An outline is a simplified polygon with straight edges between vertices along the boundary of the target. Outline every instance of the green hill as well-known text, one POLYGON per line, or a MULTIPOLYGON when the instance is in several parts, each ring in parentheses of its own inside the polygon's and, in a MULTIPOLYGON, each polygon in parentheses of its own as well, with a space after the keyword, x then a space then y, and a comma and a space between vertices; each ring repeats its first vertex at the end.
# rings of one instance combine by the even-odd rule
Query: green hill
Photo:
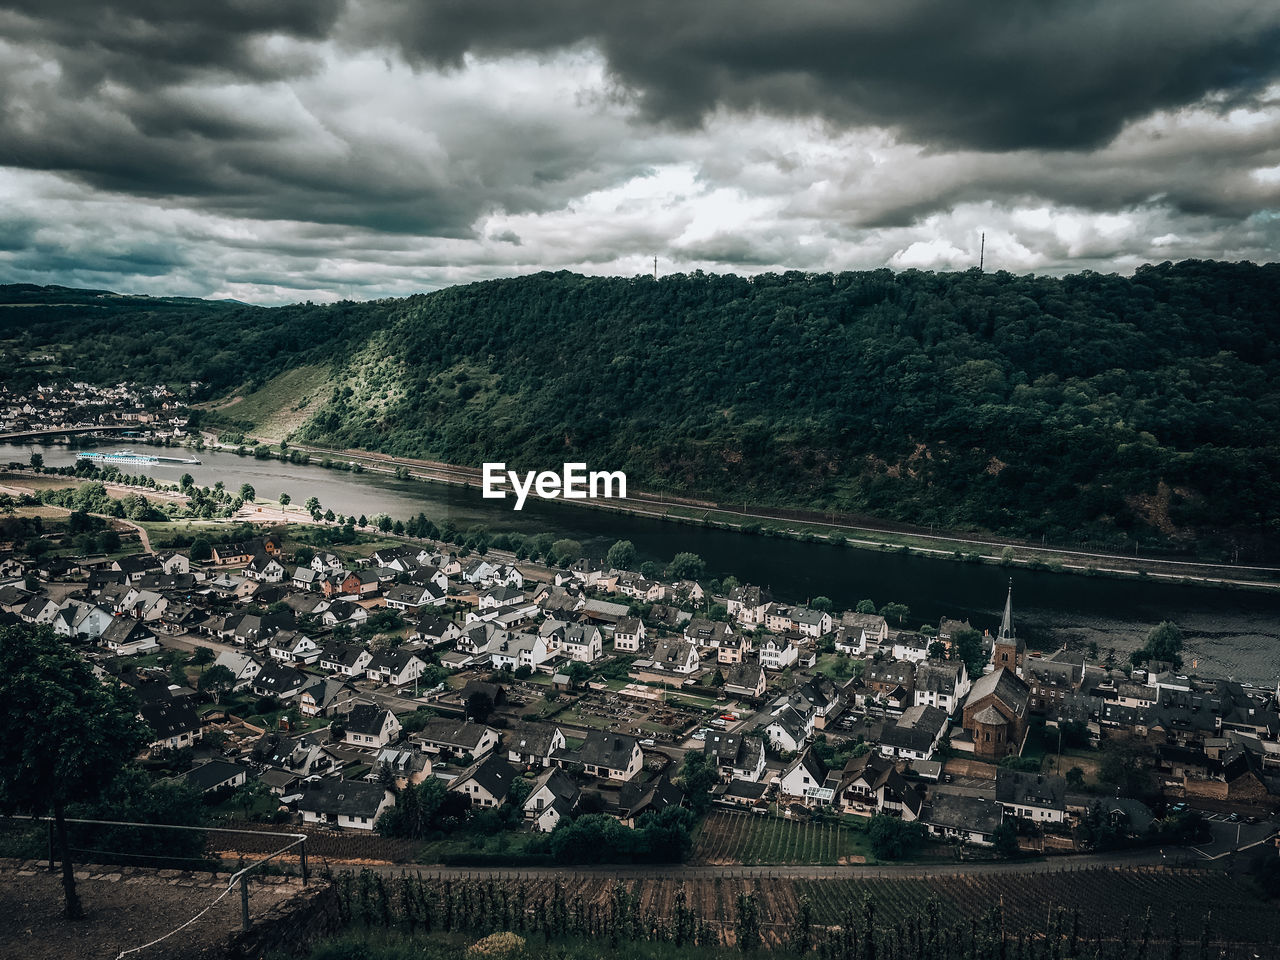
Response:
MULTIPOLYGON (((1080 535, 1122 546, 1136 536, 1185 543, 1206 556, 1262 557, 1273 553, 1280 512, 1280 266, 1188 261, 1139 269, 1132 278, 1086 273, 1056 279, 1006 274, 894 272, 598 279, 558 273, 479 283, 400 300, 262 309, 233 304, 120 298, 108 310, 50 306, 20 334, 0 308, 0 333, 25 346, 60 343, 82 378, 110 379, 204 380, 213 396, 249 395, 286 371, 304 367, 331 372, 302 378, 311 392, 293 433, 294 440, 473 464, 499 459, 518 469, 553 469, 566 459, 626 471, 633 486, 740 502, 842 511, 914 523, 1069 541, 1080 535)), ((67 290, 47 298, 67 304, 67 290)), ((234 405, 215 415, 234 419, 234 405)))

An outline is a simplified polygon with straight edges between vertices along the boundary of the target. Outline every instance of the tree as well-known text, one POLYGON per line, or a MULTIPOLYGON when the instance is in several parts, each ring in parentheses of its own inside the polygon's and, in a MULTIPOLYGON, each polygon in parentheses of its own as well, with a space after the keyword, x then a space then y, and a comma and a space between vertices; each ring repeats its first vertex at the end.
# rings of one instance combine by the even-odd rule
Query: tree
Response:
POLYGON ((1010 858, 1018 855, 1019 849, 1017 831, 1012 821, 1004 821, 996 829, 993 834, 993 845, 996 853, 1001 857, 1010 858))
POLYGON ((194 483, 194 479, 191 474, 187 473, 181 474, 179 486, 182 491, 190 491, 193 487, 194 483))
POLYGON ((30 456, 29 461, 31 468, 36 471, 39 471, 43 469, 44 465, 43 455, 37 452, 33 452, 30 456))
POLYGON ((910 855, 924 840, 924 825, 918 822, 908 822, 896 817, 885 815, 876 815, 871 818, 869 833, 872 852, 878 859, 885 860, 901 859, 910 855))
POLYGON ((754 951, 760 944, 761 939, 759 909, 752 895, 740 892, 737 897, 734 927, 736 944, 740 952, 746 953, 754 951))
POLYGON ((384 533, 388 533, 392 530, 393 522, 391 518, 385 514, 381 514, 378 519, 377 526, 380 531, 384 533))
POLYGON ((792 922, 789 935, 789 947, 791 951, 802 957, 807 957, 813 944, 814 937, 812 908, 809 898, 805 896, 801 896, 796 914, 792 922))
POLYGON ((1176 669, 1181 668, 1183 662, 1181 654, 1183 647, 1183 636, 1176 624, 1169 621, 1163 621, 1149 632, 1143 647, 1131 655, 1131 661, 1135 666, 1152 660, 1172 663, 1176 669))
POLYGON ((68 803, 95 800, 148 740, 131 695, 118 685, 99 682, 86 662, 63 644, 48 627, 19 624, 0 628, 0 771, 0 812, 42 815, 52 811, 61 858, 66 917, 76 920, 83 915, 76 888, 66 821, 68 803))
POLYGON ((279 503, 281 507, 287 507, 291 502, 291 496, 286 492, 282 492, 279 497, 279 503))
POLYGON ((304 503, 304 508, 309 514, 316 515, 320 510, 320 503, 317 497, 311 495, 304 503))
POLYGON ((901 626, 911 611, 908 605, 897 602, 888 602, 879 611, 879 615, 883 617, 887 620, 894 620, 901 626))
POLYGON ((691 580, 697 580, 705 574, 706 564, 700 556, 691 552, 680 552, 675 555, 667 571, 670 578, 680 580, 686 579, 691 580))
POLYGON ((112 529, 105 529, 97 536, 97 546, 100 552, 105 553, 113 553, 121 550, 121 538, 119 533, 112 529))
POLYGON ((618 540, 608 550, 606 559, 611 568, 631 570, 637 558, 637 552, 631 540, 618 540))
POLYGON ((221 696, 235 685, 236 679, 232 671, 226 666, 222 664, 214 664, 202 673, 198 685, 200 691, 213 693, 216 702, 221 704, 221 696))
POLYGON ((1138 763, 1138 752, 1132 746, 1112 740, 1107 742, 1102 751, 1097 773, 1097 777, 1100 782, 1115 786, 1120 795, 1131 797, 1139 796, 1146 790, 1149 780, 1148 770, 1138 763))
POLYGON ((1068 785, 1076 789, 1080 789, 1084 784, 1084 772, 1082 768, 1078 766, 1073 766, 1065 772, 1065 779, 1068 785))
POLYGON ((857 604, 856 608, 856 612, 860 614, 868 615, 876 613, 876 606, 873 600, 869 599, 864 599, 857 604))
POLYGON ((494 702, 492 697, 484 691, 476 691, 469 696, 465 705, 467 717, 481 723, 486 722, 494 709, 494 702))
POLYGON ((233 800, 243 808, 244 819, 248 820, 253 807, 260 801, 272 797, 271 791, 264 782, 252 777, 234 791, 233 800))
POLYGON ((215 658, 215 653, 211 648, 204 646, 196 646, 193 652, 191 661, 193 665, 200 667, 204 667, 212 663, 215 658))
POLYGON ((591 668, 584 662, 576 660, 569 664, 565 671, 570 680, 571 685, 575 690, 591 676, 591 668))
POLYGON ((951 633, 951 660, 963 662, 969 677, 975 679, 982 676, 987 660, 983 646, 981 634, 974 628, 960 628, 951 633))
POLYGON ((932 660, 945 660, 947 653, 947 648, 945 642, 938 640, 934 640, 929 644, 927 652, 928 658, 932 660))
POLYGON ((552 560, 557 566, 568 566, 581 557, 582 547, 580 541, 564 538, 552 542, 548 556, 548 560, 552 560))
POLYGON ((207 561, 212 557, 212 548, 210 542, 205 538, 199 537, 193 540, 189 552, 189 556, 192 561, 200 562, 207 561))
POLYGON ((445 784, 437 778, 431 776, 420 784, 408 786, 400 791, 395 804, 381 816, 374 827, 383 836, 419 839, 438 828, 442 813, 446 811, 448 793, 445 784))
POLYGON ((812 609, 821 612, 830 612, 833 608, 833 602, 829 597, 823 596, 817 596, 810 601, 809 606, 812 609))
POLYGON ((678 783, 684 791, 690 808, 696 816, 700 816, 709 809, 712 799, 711 791, 720 780, 715 760, 709 760, 702 752, 690 751, 685 754, 678 783))
POLYGON ((241 485, 238 495, 243 502, 253 502, 256 498, 256 490, 252 485, 246 482, 241 485))

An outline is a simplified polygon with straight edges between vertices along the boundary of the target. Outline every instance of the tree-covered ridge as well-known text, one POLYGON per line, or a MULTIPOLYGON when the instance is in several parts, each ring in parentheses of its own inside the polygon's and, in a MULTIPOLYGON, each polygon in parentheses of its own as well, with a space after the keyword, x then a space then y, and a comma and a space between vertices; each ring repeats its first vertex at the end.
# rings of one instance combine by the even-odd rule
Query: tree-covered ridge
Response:
MULTIPOLYGON (((594 278, 558 273, 478 283, 400 300, 262 309, 233 304, 123 298, 113 308, 42 307, 40 324, 15 327, 18 309, 0 310, 0 332, 13 342, 61 344, 82 379, 203 380, 225 395, 302 364, 331 364, 338 386, 294 439, 472 465, 501 459, 514 469, 545 469, 578 459, 597 469, 624 469, 633 486, 763 505, 804 507, 1070 542, 1080 536, 1124 547, 1136 537, 1193 540, 1205 556, 1262 557, 1278 531, 1280 266, 1189 261, 1141 268, 1130 278, 1089 273, 1057 278, 991 273, 865 272, 861 273, 594 278)), ((67 302, 64 290, 44 302, 67 302)))
POLYGON ((596 279, 561 273, 481 283, 400 301, 394 318, 348 363, 346 383, 304 429, 302 439, 471 464, 500 458, 525 470, 572 459, 627 472, 633 484, 736 501, 818 507, 902 520, 1068 539, 1083 531, 1121 543, 1128 537, 1188 534, 1257 552, 1264 532, 1276 533, 1279 314, 1275 305, 1280 266, 1187 262, 1140 269, 1133 278, 1085 274, 1058 279, 981 273, 868 273, 596 279))
POLYGON ((308 303, 270 309, 230 301, 122 296, 110 292, 20 285, 0 285, 0 341, 4 341, 0 378, 21 390, 51 378, 43 368, 30 369, 22 361, 34 350, 49 350, 61 360, 69 378, 105 385, 121 382, 164 383, 184 388, 195 380, 203 384, 202 396, 215 396, 242 388, 251 389, 279 373, 309 363, 329 363, 366 342, 373 325, 386 313, 373 304, 342 303, 323 307, 308 303))

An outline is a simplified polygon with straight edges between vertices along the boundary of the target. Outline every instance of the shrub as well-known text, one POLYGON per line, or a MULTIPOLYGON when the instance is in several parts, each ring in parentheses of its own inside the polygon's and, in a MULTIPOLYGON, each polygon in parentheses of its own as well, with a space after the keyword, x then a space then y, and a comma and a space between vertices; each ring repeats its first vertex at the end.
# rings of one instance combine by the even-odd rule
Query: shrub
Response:
POLYGON ((509 931, 504 931, 489 935, 469 947, 467 951, 468 958, 493 958, 493 960, 508 960, 523 955, 526 943, 525 939, 509 931))

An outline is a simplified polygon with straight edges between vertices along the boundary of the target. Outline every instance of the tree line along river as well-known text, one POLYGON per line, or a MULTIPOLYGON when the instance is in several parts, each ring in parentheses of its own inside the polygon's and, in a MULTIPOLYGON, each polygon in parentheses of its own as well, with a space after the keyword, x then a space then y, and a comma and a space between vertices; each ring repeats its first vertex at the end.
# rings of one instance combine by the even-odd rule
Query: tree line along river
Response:
MULTIPOLYGON (((1092 577, 952 561, 921 556, 751 534, 530 498, 521 512, 511 510, 512 500, 484 500, 478 488, 398 478, 375 472, 356 473, 208 450, 199 453, 202 464, 125 464, 125 474, 148 473, 159 482, 174 483, 189 472, 198 486, 251 484, 260 499, 276 499, 286 491, 296 503, 312 496, 339 514, 404 518, 422 512, 438 523, 449 518, 461 529, 482 522, 496 532, 548 533, 580 541, 588 554, 601 556, 616 539, 632 540, 642 560, 668 561, 677 551, 692 551, 706 560, 709 577, 735 576, 742 582, 768 586, 779 600, 802 602, 817 596, 828 596, 838 608, 851 608, 866 597, 881 605, 892 599, 910 606, 905 627, 937 622, 941 616, 970 620, 979 630, 997 627, 1009 579, 1013 577, 1016 626, 1031 648, 1050 649, 1062 643, 1097 643, 1103 652, 1114 646, 1122 656, 1139 645, 1148 629, 1163 619, 1177 621, 1187 638, 1187 663, 1200 671, 1273 686, 1280 678, 1280 592, 1261 592, 1179 584, 1171 581, 1092 577)), ((8 445, 0 460, 26 462, 32 452, 42 454, 47 466, 71 465, 78 447, 70 444, 8 445)))

